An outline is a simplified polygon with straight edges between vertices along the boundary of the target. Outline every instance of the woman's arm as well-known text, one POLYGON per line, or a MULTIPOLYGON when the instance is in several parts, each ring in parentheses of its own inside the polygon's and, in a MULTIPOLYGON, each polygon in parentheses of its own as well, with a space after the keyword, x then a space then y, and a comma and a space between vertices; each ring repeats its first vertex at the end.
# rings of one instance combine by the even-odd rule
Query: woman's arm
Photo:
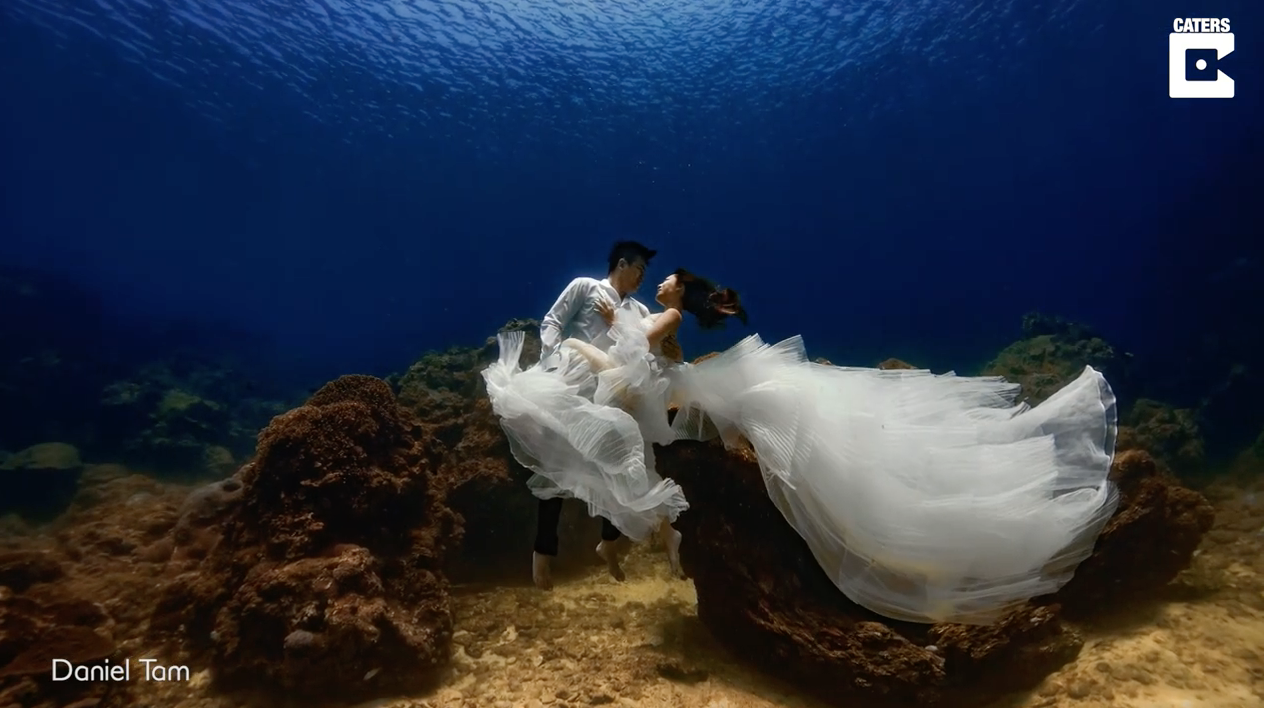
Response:
POLYGON ((682 320, 680 311, 675 309, 668 309, 654 319, 647 333, 647 337, 651 348, 657 347, 663 339, 673 334, 677 331, 682 320))

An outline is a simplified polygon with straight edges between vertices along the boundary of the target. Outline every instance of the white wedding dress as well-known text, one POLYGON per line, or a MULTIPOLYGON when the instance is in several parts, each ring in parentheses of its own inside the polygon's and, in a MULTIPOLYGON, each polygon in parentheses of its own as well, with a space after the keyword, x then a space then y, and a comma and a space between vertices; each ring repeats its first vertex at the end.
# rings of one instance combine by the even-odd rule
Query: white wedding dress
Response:
POLYGON ((557 359, 522 370, 519 363, 524 342, 524 332, 501 333, 498 337, 500 356, 483 373, 494 413, 499 417, 517 462, 536 473, 527 484, 538 498, 575 498, 587 503, 591 515, 605 517, 626 536, 637 542, 647 540, 666 518, 672 522, 689 506, 677 482, 660 477, 656 469, 653 444, 670 444, 676 436, 667 419, 669 381, 663 371, 670 362, 657 350, 651 351, 644 333, 655 316, 641 320, 625 311, 610 332, 615 343, 607 352, 610 368, 596 373, 586 358, 563 345, 557 359))
POLYGON ((666 366, 647 349, 644 321, 617 321, 611 368, 598 376, 572 358, 564 372, 516 371, 522 335, 501 335, 502 357, 487 372, 489 394, 521 462, 565 489, 581 480, 577 494, 604 515, 655 520, 688 508, 677 486, 643 466, 652 442, 720 437, 730 446, 748 441, 758 457, 770 499, 805 542, 833 583, 854 602, 889 618, 906 621, 985 624, 1026 601, 1061 589, 1088 555, 1119 499, 1108 477, 1116 438, 1116 400, 1102 374, 1091 368, 1035 408, 1015 403, 1020 387, 996 377, 962 377, 919 370, 881 370, 810 363, 798 336, 770 346, 754 334, 718 356, 699 363, 666 366), (614 392, 637 393, 631 415, 607 406, 614 392), (666 428, 667 400, 680 406, 673 426, 666 428), (559 469, 544 463, 541 452, 564 463, 559 469), (584 386, 596 390, 591 401, 578 393, 584 386))

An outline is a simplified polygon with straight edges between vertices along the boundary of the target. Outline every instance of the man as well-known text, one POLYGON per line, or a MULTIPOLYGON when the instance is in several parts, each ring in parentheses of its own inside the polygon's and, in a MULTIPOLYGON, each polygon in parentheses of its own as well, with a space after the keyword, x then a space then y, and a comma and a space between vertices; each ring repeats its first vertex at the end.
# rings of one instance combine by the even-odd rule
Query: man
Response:
MULTIPOLYGON (((557 355, 561 343, 570 338, 580 339, 604 351, 614 344, 609 332, 610 327, 600 309, 612 306, 614 310, 629 310, 641 318, 650 315, 647 307, 630 296, 643 282, 646 268, 656 251, 634 241, 620 241, 614 245, 608 256, 608 273, 606 278, 599 280, 589 277, 580 277, 570 282, 544 317, 541 326, 542 362, 557 355)), ((563 501, 560 497, 539 500, 538 523, 533 555, 533 581, 542 589, 552 588, 550 561, 558 552, 558 527, 563 501)), ((603 517, 601 540, 596 552, 606 561, 610 574, 619 580, 625 579, 619 564, 623 536, 610 521, 603 517)))

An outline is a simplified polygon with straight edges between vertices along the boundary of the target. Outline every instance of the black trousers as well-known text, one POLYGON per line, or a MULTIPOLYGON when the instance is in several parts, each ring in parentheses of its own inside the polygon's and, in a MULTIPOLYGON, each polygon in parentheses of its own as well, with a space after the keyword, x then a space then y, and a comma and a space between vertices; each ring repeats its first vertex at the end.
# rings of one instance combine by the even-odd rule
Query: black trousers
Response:
MULTIPOLYGON (((549 556, 556 556, 558 552, 558 529, 563 503, 563 498, 552 498, 539 501, 537 524, 537 532, 534 547, 535 552, 549 556)), ((614 541, 621 537, 621 533, 606 517, 601 517, 602 525, 601 538, 605 541, 614 541)))

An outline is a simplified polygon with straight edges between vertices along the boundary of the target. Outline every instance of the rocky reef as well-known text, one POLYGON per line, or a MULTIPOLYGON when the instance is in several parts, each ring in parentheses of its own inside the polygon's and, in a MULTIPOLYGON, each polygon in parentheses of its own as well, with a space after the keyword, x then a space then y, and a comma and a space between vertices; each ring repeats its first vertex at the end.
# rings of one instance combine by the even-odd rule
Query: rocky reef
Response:
POLYGON ((49 553, 38 551, 0 552, 0 699, 15 705, 31 705, 35 701, 65 705, 97 705, 112 692, 109 682, 53 680, 54 660, 59 659, 76 665, 107 661, 116 654, 116 644, 112 635, 113 622, 103 607, 89 598, 65 589, 58 584, 64 574, 62 564, 49 553))
MULTIPOLYGON (((155 655, 194 667, 195 677, 221 691, 260 689, 299 701, 360 701, 421 690, 437 679, 454 651, 453 581, 527 585, 536 505, 525 484, 530 473, 515 462, 485 396, 480 371, 498 355, 494 338, 477 347, 429 354, 387 381, 365 376, 342 376, 260 428, 255 456, 211 484, 186 487, 159 482, 116 465, 84 464, 95 454, 66 444, 24 449, 0 462, 7 470, 65 476, 50 508, 66 511, 36 532, 39 519, 0 519, 0 706, 132 706, 128 685, 51 682, 47 667, 50 651, 88 663, 155 655)), ((659 471, 683 485, 692 507, 676 524, 684 534, 683 561, 696 589, 698 617, 713 637, 757 671, 775 674, 838 705, 979 705, 991 696, 1033 685, 1080 654, 1083 630, 1103 616, 1159 598, 1208 535, 1214 515, 1206 499, 1180 483, 1204 465, 1196 421, 1188 411, 1140 399, 1125 412, 1113 474, 1123 502, 1072 582, 1054 596, 1038 599, 992 627, 894 623, 852 604, 828 581, 804 544, 769 501, 757 463, 748 451, 731 451, 712 443, 681 442, 658 450, 659 471)), ((996 360, 1035 399, 1052 391, 1090 362, 1110 366, 1109 346, 1064 323, 1032 320, 1028 338, 996 360)), ((225 420, 215 406, 169 392, 193 389, 169 378, 141 398, 174 411, 202 411, 183 423, 161 422, 164 437, 213 440, 195 421, 225 420)), ((558 569, 598 563, 593 551, 599 526, 579 504, 567 504, 558 569)), ((529 333, 526 364, 538 356, 537 323, 523 320, 506 326, 529 333)), ((1257 451, 1242 454, 1244 467, 1264 459, 1264 435, 1257 451)), ((1242 530, 1259 518, 1243 501, 1242 530)), ((909 363, 889 359, 882 368, 909 368, 909 363)))
POLYGON ((1100 535, 1093 554, 1077 568, 1075 576, 1051 601, 1059 603, 1070 618, 1090 620, 1162 598, 1164 587, 1189 566, 1195 552, 1215 521, 1215 513, 1208 500, 1201 494, 1183 486, 1147 452, 1133 449, 1118 454, 1112 468, 1111 478, 1118 486, 1121 497, 1120 506, 1100 535))
POLYGON ((223 515, 222 531, 205 552, 183 554, 187 569, 168 585, 151 618, 154 631, 170 633, 186 656, 206 656, 218 684, 226 688, 263 686, 292 696, 352 698, 423 686, 447 660, 452 631, 447 579, 441 570, 448 550, 459 540, 459 522, 443 502, 444 488, 427 448, 429 440, 416 419, 398 404, 385 382, 367 376, 345 376, 318 390, 306 404, 277 417, 260 435, 258 458, 238 471, 234 483, 204 490, 187 508, 179 547, 208 544, 195 530, 223 515))
MULTIPOLYGON (((57 706, 84 700, 83 706, 129 705, 125 688, 67 693, 30 668, 42 660, 31 648, 78 622, 98 637, 85 653, 62 647, 63 654, 98 663, 138 651, 194 667, 219 690, 282 693, 297 697, 356 700, 420 688, 437 677, 449 659, 453 623, 447 572, 450 567, 472 576, 527 579, 536 505, 523 485, 529 473, 515 465, 486 402, 474 393, 481 384, 474 361, 495 354, 492 348, 468 353, 436 378, 426 378, 434 358, 423 359, 405 381, 406 407, 382 379, 346 376, 322 387, 304 404, 278 416, 258 434, 258 454, 229 478, 191 488, 161 483, 117 465, 83 465, 74 446, 46 444, 5 457, 12 470, 69 474, 56 507, 70 506, 40 533, 38 517, 6 517, 4 534, 17 555, 0 555, 0 603, 9 633, 0 660, 0 705, 57 706), (95 615, 58 615, 61 599, 101 598, 95 615), (466 563, 454 562, 467 518, 478 526, 466 563)), ((576 527, 567 540, 575 566, 593 562, 573 544, 596 539, 598 524, 576 505, 567 514, 576 527)))
POLYGON ((189 366, 182 361, 148 363, 127 377, 105 384, 97 404, 99 415, 88 444, 95 456, 118 460, 133 466, 163 472, 181 472, 188 476, 221 476, 230 474, 254 453, 257 432, 274 416, 286 411, 285 402, 263 399, 249 389, 249 383, 225 368, 213 366, 189 366))
POLYGON ((1215 516, 1207 501, 1160 471, 1147 453, 1136 451, 1120 456, 1111 473, 1121 487, 1123 503, 1074 579, 1056 596, 1041 599, 990 627, 951 625, 924 626, 893 622, 859 607, 842 595, 818 566, 804 541, 787 525, 768 497, 754 453, 725 450, 717 443, 680 442, 659 450, 659 471, 679 481, 692 505, 676 524, 686 538, 681 559, 697 590, 699 616, 710 631, 741 657, 839 704, 887 702, 893 705, 978 703, 987 696, 1031 687, 1077 655, 1083 643, 1078 632, 1063 622, 1063 617, 1092 618, 1153 597, 1186 566, 1215 516))
MULTIPOLYGON (((1092 328, 1076 321, 1034 312, 1022 318, 1022 337, 1004 349, 981 370, 983 375, 1000 375, 1023 385, 1023 398, 1033 404, 1043 400, 1088 364, 1104 372, 1121 400, 1121 422, 1144 441, 1135 443, 1153 452, 1159 461, 1182 478, 1200 484, 1206 481, 1207 471, 1227 467, 1264 424, 1264 414, 1256 403, 1264 393, 1264 365, 1259 364, 1260 347, 1250 342, 1250 329, 1226 322, 1225 337, 1206 340, 1197 347, 1205 357, 1187 356, 1182 360, 1161 362, 1168 369, 1156 368, 1155 362, 1137 362, 1132 355, 1114 346, 1092 328)), ((1132 439, 1120 439, 1125 446, 1134 444, 1132 439)))
MULTIPOLYGON (((149 657, 196 668, 191 680, 224 691, 318 699, 353 700, 419 688, 434 680, 449 659, 453 617, 443 564, 460 539, 460 519, 443 502, 447 487, 433 461, 430 436, 381 379, 348 375, 325 385, 304 404, 276 418, 259 435, 259 456, 226 479, 191 489, 155 481, 116 465, 87 465, 78 476, 75 497, 65 513, 42 528, 11 520, 0 543, 0 706, 131 706, 135 682, 55 682, 50 679, 51 657, 92 664, 149 657)), ((19 462, 40 457, 19 454, 19 462)))
POLYGON ((1033 405, 1038 404, 1079 374, 1085 366, 1091 366, 1103 373, 1121 398, 1129 400, 1131 355, 1117 350, 1092 329, 1081 324, 1033 312, 1023 318, 1022 337, 1001 351, 980 373, 986 376, 1001 376, 1022 386, 1021 399, 1033 405))
MULTIPOLYGON (((756 459, 749 450, 726 450, 717 443, 679 442, 658 450, 659 472, 680 482, 692 506, 676 524, 687 540, 682 546, 682 560, 697 589, 699 618, 739 657, 813 691, 832 704, 899 705, 978 705, 992 696, 1032 687, 1078 655, 1084 641, 1072 622, 1088 622, 1161 597, 1163 588, 1185 568, 1216 518, 1211 504, 1199 494, 1182 486, 1172 469, 1191 475, 1201 472, 1201 443, 1190 413, 1144 399, 1128 406, 1119 437, 1119 452, 1110 474, 1121 490, 1121 504, 1073 580, 1055 596, 1038 599, 990 627, 895 623, 853 604, 825 577, 804 541, 785 522, 768 497, 756 459)), ((1025 338, 1005 349, 984 372, 1022 383, 1024 399, 1035 406, 1090 365, 1127 386, 1127 360, 1089 329, 1059 319, 1031 316, 1024 321, 1025 338)), ((891 359, 878 364, 880 368, 913 368, 907 362, 891 359)))
POLYGON ((1150 452, 1164 467, 1183 479, 1193 481, 1205 478, 1208 471, 1203 437, 1197 422, 1197 414, 1193 410, 1176 408, 1158 401, 1143 398, 1134 402, 1122 420, 1118 445, 1121 450, 1140 449, 1150 452))
POLYGON ((152 655, 144 650, 147 614, 156 599, 155 589, 161 587, 161 564, 146 557, 147 550, 167 536, 177 518, 177 507, 186 490, 169 487, 115 465, 86 465, 77 481, 77 492, 68 510, 40 530, 10 516, 0 527, 0 705, 45 708, 76 707, 122 708, 133 705, 130 682, 53 680, 53 659, 62 659, 84 667, 118 665, 132 657, 134 671, 140 668, 137 661, 152 655))
POLYGON ((1163 402, 1135 395, 1143 388, 1136 374, 1131 355, 1121 352, 1090 327, 1061 318, 1034 313, 1023 318, 1023 337, 1005 348, 982 370, 981 375, 1002 376, 1021 385, 1021 400, 1035 406, 1078 375, 1085 366, 1093 366, 1106 376, 1120 403, 1118 450, 1140 449, 1149 452, 1163 469, 1190 483, 1197 484, 1205 480, 1209 473, 1205 441, 1199 421, 1202 417, 1201 409, 1179 408, 1163 402))

